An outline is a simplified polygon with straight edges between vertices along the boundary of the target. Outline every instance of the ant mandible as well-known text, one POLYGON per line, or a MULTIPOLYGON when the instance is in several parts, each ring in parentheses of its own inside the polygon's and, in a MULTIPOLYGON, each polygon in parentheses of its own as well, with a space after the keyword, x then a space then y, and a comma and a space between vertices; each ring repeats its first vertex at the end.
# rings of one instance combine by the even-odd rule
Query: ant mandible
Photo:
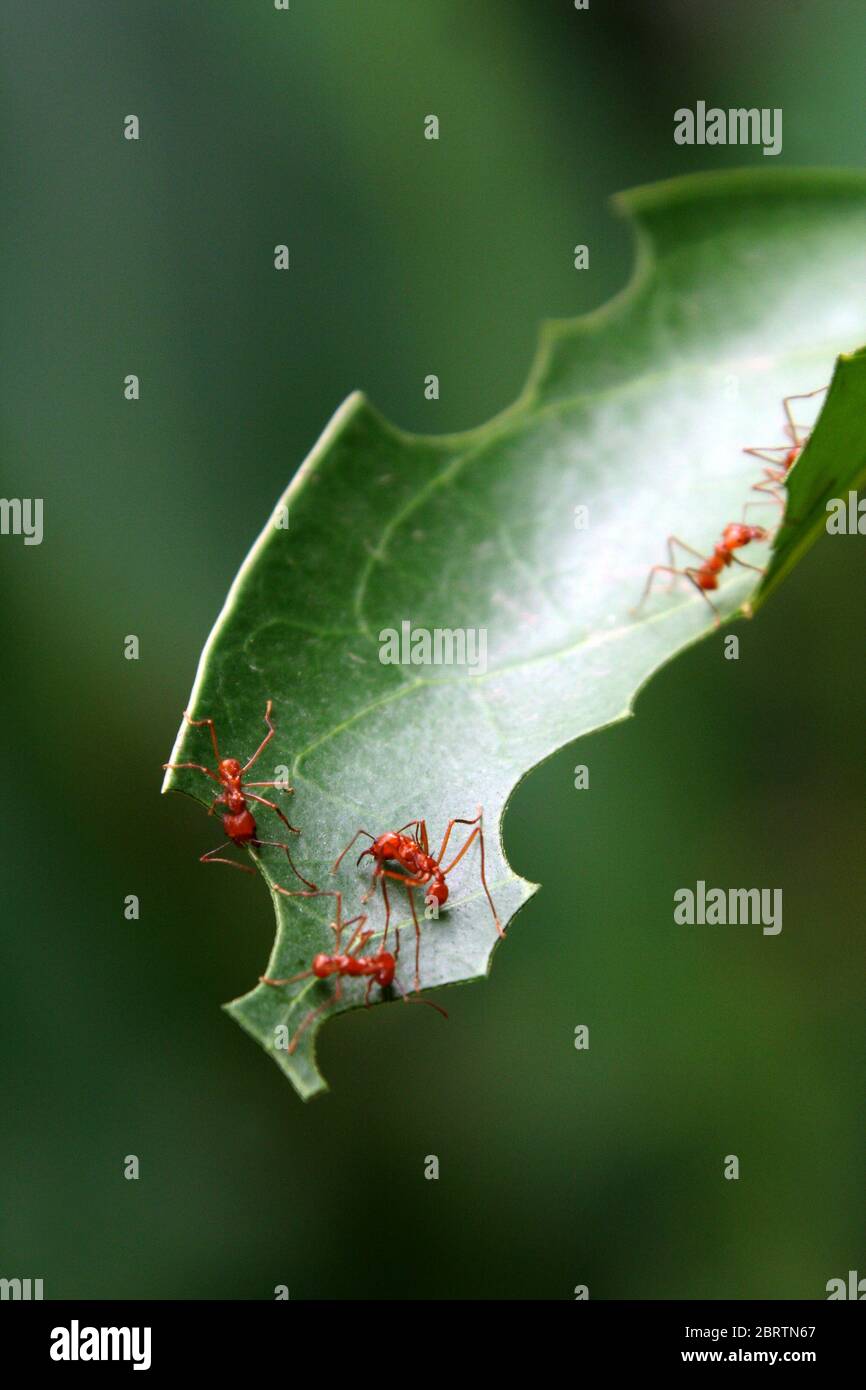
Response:
MULTIPOLYGON (((344 923, 342 919, 342 894, 332 893, 337 902, 336 922, 330 924, 335 933, 335 948, 333 953, 320 952, 315 955, 309 969, 287 979, 276 979, 261 975, 260 982, 278 988, 312 977, 318 981, 337 976, 335 990, 328 1000, 306 1013, 286 1048, 289 1054, 293 1054, 302 1035, 320 1015, 339 1004, 346 978, 367 978, 364 1000, 365 1007, 369 1007, 372 988, 377 983, 383 991, 394 984, 406 1002, 427 1004, 447 1018, 447 1012, 431 1000, 409 1000, 395 977, 399 950, 393 954, 382 947, 370 955, 361 954, 375 932, 366 928, 367 914, 360 914, 344 923), (354 925, 355 929, 345 950, 340 949, 344 929, 354 925)), ((288 896, 314 896, 310 894, 290 893, 278 888, 288 896)))
MULTIPOLYGON (((785 430, 789 437, 789 443, 777 446, 752 446, 745 448, 743 452, 764 462, 763 478, 751 489, 768 495, 784 509, 785 501, 778 489, 784 483, 791 468, 798 459, 810 436, 811 429, 796 423, 791 406, 794 401, 811 399, 827 391, 828 387, 824 386, 813 391, 785 397, 782 402, 787 421, 785 430)), ((744 513, 750 507, 764 505, 757 502, 747 504, 744 513)))
POLYGON ((716 543, 710 556, 706 558, 673 535, 668 537, 668 550, 670 565, 654 565, 650 570, 644 591, 636 611, 640 609, 650 593, 656 574, 667 573, 673 576, 684 576, 691 582, 711 608, 717 626, 720 625, 720 617, 707 592, 718 589, 718 577, 722 570, 734 562, 763 574, 764 570, 741 560, 733 552, 754 541, 769 540, 769 533, 765 528, 741 523, 729 523, 724 529, 720 541, 716 543), (701 560, 700 566, 688 566, 680 569, 674 565, 674 544, 701 560))
MULTIPOLYGON (((258 837, 256 822, 247 801, 254 801, 273 810, 291 833, 300 834, 299 830, 291 824, 277 804, 250 791, 250 787, 278 787, 277 781, 246 782, 245 775, 255 763, 276 732, 271 720, 272 700, 268 699, 264 716, 268 731, 258 748, 243 766, 237 759, 221 757, 214 722, 211 718, 194 719, 184 710, 184 718, 190 727, 208 726, 216 760, 216 769, 211 769, 198 763, 164 764, 164 770, 198 770, 220 785, 221 790, 211 803, 209 814, 220 804, 227 808, 222 817, 223 828, 228 837, 227 842, 199 857, 201 863, 224 863, 248 873, 255 872, 252 868, 231 859, 220 857, 218 853, 230 843, 240 846, 271 846, 284 849, 294 873, 309 889, 316 891, 315 885, 303 878, 292 861, 288 846, 281 842, 262 841, 258 837)), ((293 787, 280 787, 291 794, 293 787)))
POLYGON ((330 872, 335 873, 343 858, 359 836, 364 835, 372 842, 358 857, 358 865, 369 854, 375 861, 370 889, 363 900, 368 901, 380 881, 386 913, 382 945, 387 943, 390 918, 390 903, 387 890, 387 878, 406 885, 415 931, 415 990, 420 989, 420 928, 415 908, 413 890, 420 887, 427 888, 424 900, 426 906, 438 914, 438 908, 447 902, 449 894, 446 878, 478 837, 480 847, 480 877, 500 938, 505 936, 486 881, 484 839, 482 825, 483 812, 480 807, 476 818, 454 818, 449 820, 438 855, 430 855, 426 822, 422 819, 409 822, 399 830, 385 832, 377 837, 360 827, 337 858, 330 872), (475 826, 463 846, 447 867, 440 866, 452 832, 456 824, 475 826), (407 872, 399 873, 385 867, 388 860, 398 864, 407 872), (403 833, 410 829, 415 833, 411 836, 403 833))

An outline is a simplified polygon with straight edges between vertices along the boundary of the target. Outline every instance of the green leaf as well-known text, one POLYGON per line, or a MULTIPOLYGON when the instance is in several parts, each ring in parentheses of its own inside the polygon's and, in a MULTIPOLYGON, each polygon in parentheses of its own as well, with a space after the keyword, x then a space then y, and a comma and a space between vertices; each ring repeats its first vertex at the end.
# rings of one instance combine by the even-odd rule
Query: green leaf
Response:
MULTIPOLYGON (((783 441, 781 397, 825 385, 838 355, 866 339, 866 181, 858 175, 760 172, 680 180, 619 196, 615 206, 637 229, 638 262, 632 282, 614 301, 586 318, 546 324, 527 386, 514 406, 478 430, 459 435, 420 438, 397 430, 356 393, 343 404, 286 492, 289 529, 268 523, 240 571, 200 660, 190 710, 216 719, 223 753, 248 758, 262 736, 265 699, 273 698, 277 735, 262 758, 262 780, 288 764, 296 793, 280 799, 304 835, 291 846, 301 871, 324 887, 339 885, 353 916, 370 876, 348 855, 334 879, 329 866, 360 825, 376 834, 424 816, 435 845, 449 819, 485 810, 488 876, 502 923, 509 923, 534 886, 511 873, 498 834, 506 800, 520 777, 562 745, 625 716, 642 684, 675 653, 715 628, 709 604, 684 580, 670 595, 659 585, 637 617, 633 613, 651 565, 663 562, 669 532, 707 554, 727 521, 738 520, 762 469, 742 448, 783 441), (488 669, 475 676, 451 667, 382 665, 379 634, 406 620, 416 629, 485 629, 488 669), (588 507, 588 529, 576 529, 576 507, 588 507)), ((725 620, 769 593, 819 531, 827 489, 857 485, 864 466, 864 355, 842 360, 824 416, 791 476, 792 511, 759 594, 754 571, 731 566, 714 598, 725 620)), ((448 908, 422 928, 421 978, 424 989, 483 976, 499 943, 481 886, 476 843, 453 872, 448 908)), ((304 1031, 293 1056, 278 1046, 280 1025, 292 1036, 309 1009, 333 998, 334 981, 307 981, 277 989, 261 984, 226 1007, 308 1098, 324 1087, 315 1058, 316 1027, 304 1031)), ((307 969, 315 951, 332 949, 333 900, 274 896, 278 932, 266 973, 283 978, 307 969)), ((413 942, 404 889, 392 884, 395 914, 403 930, 398 979, 411 990, 413 942)), ((212 761, 205 730, 182 727, 171 760, 212 761)), ((264 848, 260 863, 268 885, 295 886, 282 851, 264 848)), ((209 802, 213 790, 198 773, 168 774, 165 785, 209 802)), ((440 1019, 417 1009, 418 1047, 434 1046, 440 1019)), ((361 979, 318 1022, 364 1002, 361 979)), ((284 839, 274 813, 260 808, 259 834, 284 839)), ((780 511, 771 501, 749 517, 776 526, 780 511)), ((379 933, 384 915, 379 894, 367 907, 379 933)), ((746 558, 766 565, 768 547, 753 544, 746 558)))
POLYGON ((853 353, 840 355, 817 429, 811 435, 801 456, 788 475, 787 484, 788 501, 782 523, 774 539, 771 563, 751 602, 754 613, 827 526, 829 500, 836 497, 847 504, 849 492, 861 486, 866 476, 866 348, 853 353))

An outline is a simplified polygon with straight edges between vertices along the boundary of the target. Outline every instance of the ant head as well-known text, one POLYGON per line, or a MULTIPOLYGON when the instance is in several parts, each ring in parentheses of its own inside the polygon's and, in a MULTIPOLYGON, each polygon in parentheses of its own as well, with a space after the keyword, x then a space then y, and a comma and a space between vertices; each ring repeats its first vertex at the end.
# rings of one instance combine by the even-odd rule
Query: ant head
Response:
POLYGON ((225 758, 220 761, 218 765, 218 773, 221 778, 226 780, 235 781, 239 779, 241 775, 241 764, 237 759, 231 758, 225 758))
POLYGON ((425 904, 431 907, 434 903, 440 906, 444 905, 449 895, 449 890, 444 878, 433 880, 429 886, 425 898, 425 904))
POLYGON ((769 538, 769 532, 763 526, 752 526, 748 528, 751 540, 763 541, 769 538))
POLYGON ((746 543, 751 537, 752 528, 743 523, 730 523, 724 528, 723 537, 723 544, 728 547, 737 547, 746 543))

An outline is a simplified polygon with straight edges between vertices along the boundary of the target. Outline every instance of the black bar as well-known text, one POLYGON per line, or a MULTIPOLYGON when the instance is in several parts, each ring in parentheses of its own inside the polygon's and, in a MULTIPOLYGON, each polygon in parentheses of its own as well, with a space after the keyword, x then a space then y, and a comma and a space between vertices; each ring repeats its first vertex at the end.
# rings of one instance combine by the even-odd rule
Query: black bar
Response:
POLYGON ((856 1301, 612 1302, 540 1302, 335 1303, 289 1300, 261 1302, 147 1301, 133 1302, 7 1301, 0 1304, 0 1326, 5 1362, 58 1376, 97 1375, 102 1367, 132 1374, 134 1358, 150 1376, 187 1371, 200 1375, 291 1371, 291 1382, 334 1366, 334 1353, 347 1368, 363 1358, 367 1364, 394 1368, 396 1356, 405 1373, 438 1367, 437 1376, 449 1376, 477 1354, 488 1370, 523 1346, 549 1366, 553 1355, 567 1356, 576 1376, 592 1365, 613 1371, 629 1369, 658 1370, 712 1364, 808 1365, 826 1373, 859 1362, 865 1323, 856 1301), (103 1360, 82 1359, 92 1348, 107 1357, 103 1360), (52 1359, 54 1353, 78 1354, 79 1359, 52 1359), (127 1360, 111 1359, 115 1347, 127 1360), (452 1328, 461 1339, 451 1343, 452 1328), (119 1329, 115 1336, 100 1329, 119 1329))

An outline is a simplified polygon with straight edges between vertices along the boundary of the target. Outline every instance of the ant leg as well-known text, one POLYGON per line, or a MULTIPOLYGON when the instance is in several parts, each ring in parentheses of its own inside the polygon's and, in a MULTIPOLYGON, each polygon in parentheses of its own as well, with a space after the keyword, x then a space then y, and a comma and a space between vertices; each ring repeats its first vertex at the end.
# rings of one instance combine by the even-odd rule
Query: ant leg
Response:
MULTIPOLYGON (((386 879, 389 878, 406 886, 415 929, 416 945, 416 966, 415 970, 416 990, 418 990, 420 942, 420 927, 417 918, 412 891, 415 887, 424 887, 424 882, 418 878, 408 876, 386 869, 379 869, 373 877, 381 880, 383 897, 386 908, 386 918, 382 941, 382 949, 386 948, 390 918, 390 902, 387 891, 386 879)), ((400 949, 400 928, 395 926, 395 945, 394 954, 395 962, 399 959, 400 949)))
POLYGON ((792 402, 797 400, 810 399, 827 390, 827 386, 812 391, 789 396, 783 399, 783 406, 790 428, 794 444, 800 447, 807 441, 810 431, 808 427, 799 427, 795 421, 790 407, 792 402), (805 430, 805 437, 801 437, 798 431, 802 428, 805 430))
POLYGON ((334 890, 317 890, 313 891, 295 890, 288 890, 279 885, 274 885, 275 891, 289 898, 297 896, 307 898, 319 896, 333 896, 336 901, 336 920, 329 924, 335 935, 335 951, 339 952, 342 933, 345 925, 342 920, 342 893, 334 890))
POLYGON ((433 1001, 422 997, 414 998, 410 998, 403 989, 399 982, 395 977, 393 984, 399 992, 404 1003, 411 1004, 422 1004, 433 1008, 447 1019, 448 1015, 444 1008, 443 1008, 433 1001))
POLYGON ((694 557, 699 559, 703 562, 706 558, 703 554, 680 540, 676 535, 669 535, 667 539, 667 545, 670 564, 674 568, 676 558, 673 547, 676 545, 694 557))
POLYGON ((786 498, 780 489, 784 488, 786 481, 785 476, 769 476, 769 469, 768 477, 762 481, 753 485, 751 489, 769 497, 784 507, 786 503, 786 498))
POLYGON ((416 887, 424 887, 427 881, 419 877, 406 875, 389 869, 376 870, 376 878, 388 878, 394 881, 416 887))
POLYGON ((671 582, 668 587, 668 592, 671 592, 674 586, 676 576, 686 574, 686 571, 675 566, 673 549, 674 543, 703 561, 705 557, 673 535, 669 535, 667 539, 667 546, 670 565, 655 565, 650 569, 642 596, 637 605, 632 611, 635 614, 639 612, 649 595, 657 573, 669 573, 672 577, 671 582))
POLYGON ((429 843, 425 819, 416 819, 399 828, 396 833, 400 834, 413 827, 415 833, 413 837, 421 846, 425 853, 429 853, 429 843))
POLYGON ((254 793, 248 793, 250 799, 268 807, 276 813, 286 826, 291 833, 299 834, 301 833, 299 829, 291 825, 282 811, 276 804, 254 793))
POLYGON ((368 914, 364 913, 357 915, 341 925, 341 930, 358 923, 353 932, 343 954, 352 955, 362 951, 374 934, 373 930, 364 928, 368 918, 368 914), (355 945, 357 940, 357 948, 355 945))
POLYGON ((395 927, 395 947, 393 953, 395 964, 395 969, 400 957, 401 942, 400 931, 399 927, 395 927))
POLYGON ((296 877, 310 889, 315 893, 319 891, 316 885, 305 878, 297 868, 291 856, 288 846, 283 842, 268 842, 255 839, 250 844, 260 847, 270 847, 283 848, 290 866, 296 877))
POLYGON ((244 790, 251 787, 262 788, 275 788, 289 794, 293 794, 295 790, 293 786, 283 784, 283 783, 271 780, 272 781, 263 781, 243 782, 244 790))
POLYGON ((299 896, 307 898, 318 896, 334 896, 338 898, 342 897, 340 893, 333 893, 329 890, 320 890, 316 887, 310 891, 300 890, 289 890, 277 884, 273 884, 274 890, 284 896, 291 897, 299 896))
POLYGON ((302 1021, 290 1042, 287 1050, 289 1054, 293 1054, 302 1035, 318 1016, 335 1006, 342 997, 343 985, 342 980, 338 978, 333 995, 320 1006, 310 1011, 302 1021))
POLYGON ((732 561, 743 567, 757 572, 763 575, 766 571, 765 568, 757 566, 741 560, 740 558, 733 554, 731 554, 732 561))
MULTIPOLYGON (((751 490, 759 492, 781 508, 783 514, 787 506, 787 497, 781 490, 786 484, 786 475, 780 471, 765 469, 766 477, 761 481, 753 485, 751 490)), ((747 512, 750 508, 769 504, 766 502, 753 501, 746 504, 743 509, 743 521, 745 522, 747 512)))
POLYGON ((202 765, 190 762, 181 764, 162 764, 163 770, 198 770, 216 782, 220 782, 218 775, 210 769, 202 765))
POLYGON ((698 571, 693 568, 687 567, 683 572, 709 606, 713 614, 716 626, 721 626, 721 620, 718 611, 706 592, 696 578, 698 571))
POLYGON ((788 444, 778 446, 752 446, 744 448, 742 452, 774 467, 779 469, 790 450, 788 444))
POLYGON ((781 496, 776 496, 768 497, 766 501, 753 501, 745 504, 743 508, 742 517, 743 524, 747 524, 747 514, 748 510, 759 507, 765 507, 773 503, 780 506, 784 511, 785 501, 781 496))
MULTIPOLYGON (((374 892, 377 880, 381 880, 382 894, 385 907, 385 921, 382 938, 382 950, 387 947, 388 936, 390 925, 391 905, 387 890, 386 878, 392 878, 402 882, 410 882, 417 883, 417 880, 410 880, 389 870, 379 869, 374 871, 370 889, 361 901, 366 903, 374 892)), ((396 942, 396 950, 395 957, 399 954, 400 942, 399 929, 395 928, 396 942)))
POLYGON ((219 857, 219 851, 231 844, 231 841, 227 841, 222 845, 202 855, 199 862, 209 864, 214 864, 219 863, 226 864, 247 873, 255 873, 254 869, 237 861, 229 859, 223 857, 219 857))
POLYGON ((187 723, 191 727, 197 727, 208 726, 217 764, 221 761, 218 745, 214 722, 211 718, 204 718, 196 720, 192 719, 187 711, 184 709, 184 717, 187 723))
POLYGON ((341 924, 337 933, 335 954, 341 954, 340 937, 343 929, 351 926, 356 923, 358 924, 352 934, 347 945, 342 952, 345 956, 357 958, 374 934, 372 929, 364 928, 368 918, 368 914, 362 913, 341 924))
MULTIPOLYGON (((636 606, 631 612, 638 613, 649 596, 655 577, 659 573, 667 573, 673 576, 678 576, 686 574, 686 571, 671 566, 661 565, 655 565, 650 569, 645 587, 641 598, 636 606)), ((673 587, 672 583, 669 588, 673 587)))
POLYGON ((330 890, 319 890, 319 895, 327 896, 333 894, 336 904, 336 910, 335 921, 330 924, 335 934, 335 951, 339 952, 341 948, 342 935, 344 928, 344 923, 342 917, 342 892, 330 890))
POLYGON ((477 816, 471 819, 461 818, 453 818, 448 824, 438 853, 436 857, 436 862, 440 864, 443 857, 453 829, 456 824, 461 824, 474 825, 480 821, 483 815, 483 810, 479 807, 477 816))
POLYGON ((367 891, 362 897, 361 902, 366 904, 375 893, 378 881, 383 871, 377 867, 373 871, 371 878, 370 885, 367 891))
POLYGON ((476 826, 448 867, 441 870, 445 876, 452 870, 467 851, 476 838, 480 833, 480 827, 476 826))
POLYGON ((465 854, 477 836, 480 847, 480 873, 481 881, 491 909, 496 929, 500 937, 504 938, 506 934, 501 925, 486 881, 485 862, 485 848, 482 821, 483 812, 479 811, 478 816, 472 820, 456 818, 451 825, 458 823, 476 826, 461 849, 448 867, 442 870, 443 874, 447 876, 465 854))
POLYGON ((366 835, 371 841, 375 841, 375 837, 360 827, 350 841, 341 852, 332 867, 331 872, 335 873, 342 859, 348 851, 354 844, 360 835, 366 835))
POLYGON ((311 977, 314 973, 311 968, 292 977, 281 979, 272 978, 263 975, 259 977, 259 982, 274 987, 281 987, 311 977))
MULTIPOLYGON (((381 881, 382 893, 385 909, 385 921, 382 938, 382 949, 386 949, 390 924, 391 906, 386 882, 388 878, 406 885, 414 924, 416 940, 416 988, 418 990, 420 941, 420 931, 411 888, 424 886, 418 878, 406 876, 387 869, 376 869, 374 871, 370 889, 362 901, 367 902, 374 892, 377 880, 381 881)), ((400 944, 399 929, 395 928, 396 944, 395 959, 399 954, 400 944)))
POLYGON ((407 886, 406 891, 413 919, 415 936, 415 991, 420 993, 420 950, 421 934, 414 901, 414 891, 412 887, 407 886))
POLYGON ((242 769, 242 776, 256 761, 264 749, 273 737, 275 733, 275 729, 271 721, 270 717, 272 705, 272 700, 268 699, 266 706, 264 719, 268 729, 268 732, 257 749, 242 769))
MULTIPOLYGON (((396 988, 404 1003, 423 1004, 433 1008, 447 1019, 448 1015, 446 1011, 434 1001, 422 998, 410 998, 403 988, 395 974, 392 984, 396 988)), ((395 929, 397 940, 397 946, 395 952, 395 964, 399 957, 399 949, 400 945, 399 934, 399 929, 395 929)), ((367 998, 369 998, 370 985, 368 987, 367 998)), ((407 888, 407 893, 411 894, 412 890, 407 888)), ((416 973, 417 971, 417 958, 416 960, 416 973)), ((418 986, 416 979, 416 991, 418 986)))
POLYGON ((382 939, 382 949, 384 950, 387 945, 391 911, 390 902, 388 895, 386 882, 384 874, 381 877, 382 893, 385 909, 385 921, 382 939))

